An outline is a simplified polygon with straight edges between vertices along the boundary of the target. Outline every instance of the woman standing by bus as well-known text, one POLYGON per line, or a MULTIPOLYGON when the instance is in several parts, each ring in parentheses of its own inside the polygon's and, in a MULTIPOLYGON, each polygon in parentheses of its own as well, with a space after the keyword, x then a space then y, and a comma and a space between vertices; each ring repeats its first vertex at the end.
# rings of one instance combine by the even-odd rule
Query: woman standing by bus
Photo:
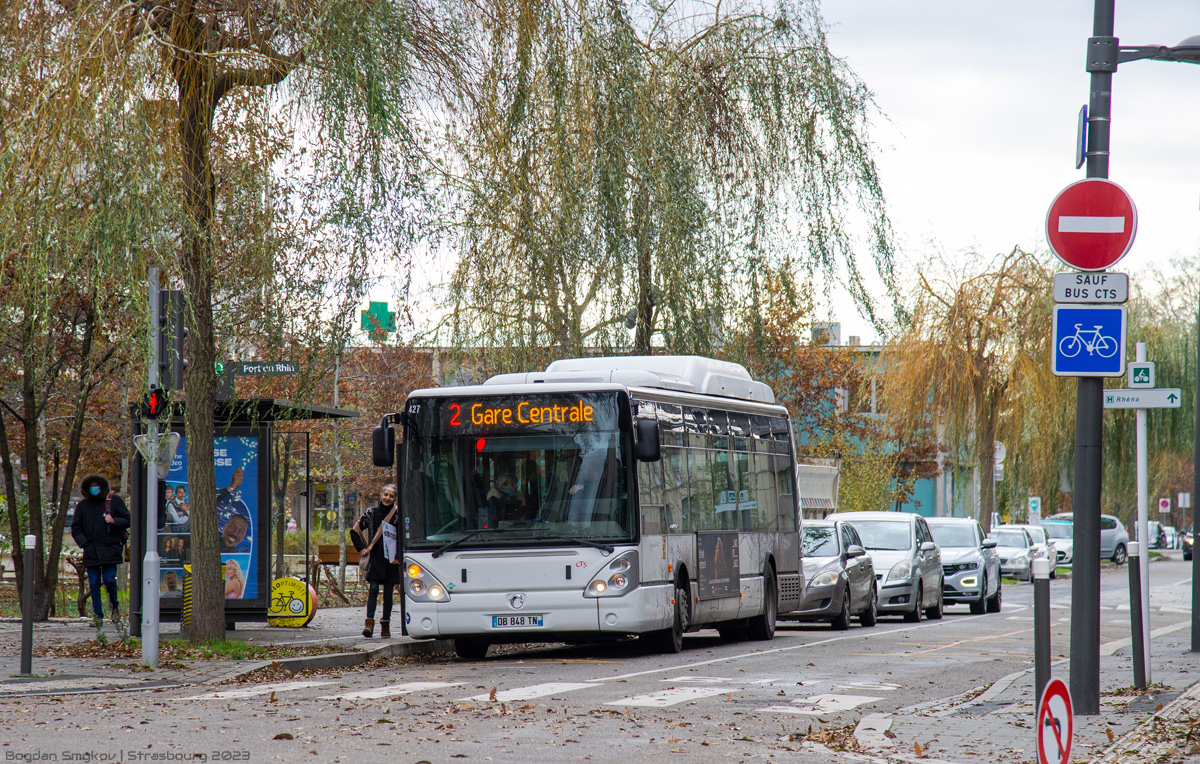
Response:
POLYGON ((386 484, 381 490, 379 504, 366 512, 356 521, 352 529, 351 538, 362 559, 366 558, 365 576, 369 584, 367 611, 363 632, 363 637, 373 637, 374 619, 379 591, 383 587, 383 609, 380 624, 380 635, 385 638, 390 637, 390 620, 393 603, 394 588, 400 581, 399 560, 387 558, 384 550, 383 535, 383 523, 395 524, 397 489, 394 484, 386 484))

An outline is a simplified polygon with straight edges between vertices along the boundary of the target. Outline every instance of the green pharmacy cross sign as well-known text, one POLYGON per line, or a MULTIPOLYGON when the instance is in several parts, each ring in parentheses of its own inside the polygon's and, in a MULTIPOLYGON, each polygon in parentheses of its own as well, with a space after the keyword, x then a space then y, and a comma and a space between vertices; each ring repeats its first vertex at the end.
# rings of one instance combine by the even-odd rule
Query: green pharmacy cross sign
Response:
POLYGON ((395 331, 395 313, 387 310, 388 306, 386 302, 377 302, 371 301, 369 305, 369 309, 361 313, 361 329, 367 331, 372 341, 381 342, 385 340, 387 335, 395 331))

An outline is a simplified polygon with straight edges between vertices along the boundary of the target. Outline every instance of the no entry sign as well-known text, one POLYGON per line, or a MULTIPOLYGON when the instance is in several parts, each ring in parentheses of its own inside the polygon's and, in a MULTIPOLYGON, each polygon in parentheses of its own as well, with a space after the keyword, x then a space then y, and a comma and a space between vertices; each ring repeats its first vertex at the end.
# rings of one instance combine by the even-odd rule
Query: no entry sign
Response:
POLYGON ((1038 706, 1036 721, 1037 751, 1039 764, 1067 764, 1070 759, 1073 735, 1073 710, 1069 691, 1065 683, 1060 679, 1055 678, 1047 682, 1038 706))
POLYGON ((1103 270, 1112 266, 1128 252, 1136 233, 1137 221, 1136 207, 1127 193, 1117 184, 1107 180, 1093 178, 1079 181, 1068 186, 1060 192, 1050 206, 1046 221, 1047 240, 1053 252, 1067 265, 1085 271, 1103 270))

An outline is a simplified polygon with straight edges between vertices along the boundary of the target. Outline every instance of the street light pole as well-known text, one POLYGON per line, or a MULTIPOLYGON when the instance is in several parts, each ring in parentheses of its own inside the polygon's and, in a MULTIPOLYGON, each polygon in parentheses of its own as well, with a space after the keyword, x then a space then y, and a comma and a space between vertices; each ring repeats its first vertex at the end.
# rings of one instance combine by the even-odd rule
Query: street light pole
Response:
MULTIPOLYGON (((1083 715, 1099 714, 1100 618, 1100 504, 1102 468, 1103 379, 1099 377, 1079 377, 1077 383, 1076 434, 1073 515, 1073 541, 1075 553, 1072 578, 1072 602, 1070 692, 1076 714, 1083 715)), ((1087 130, 1087 178, 1108 178, 1112 74, 1116 71, 1118 42, 1114 36, 1115 0, 1095 0, 1093 36, 1089 41, 1086 69, 1091 75, 1087 130)))

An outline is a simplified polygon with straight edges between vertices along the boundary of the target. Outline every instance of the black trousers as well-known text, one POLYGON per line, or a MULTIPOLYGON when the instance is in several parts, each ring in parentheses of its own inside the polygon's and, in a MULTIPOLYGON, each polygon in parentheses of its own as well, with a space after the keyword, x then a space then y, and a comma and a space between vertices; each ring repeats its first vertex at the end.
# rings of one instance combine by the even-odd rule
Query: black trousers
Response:
POLYGON ((374 618, 377 604, 377 600, 380 588, 383 587, 383 604, 382 621, 390 622, 393 605, 393 599, 395 584, 369 582, 369 589, 367 605, 367 613, 366 617, 370 619, 374 618))

